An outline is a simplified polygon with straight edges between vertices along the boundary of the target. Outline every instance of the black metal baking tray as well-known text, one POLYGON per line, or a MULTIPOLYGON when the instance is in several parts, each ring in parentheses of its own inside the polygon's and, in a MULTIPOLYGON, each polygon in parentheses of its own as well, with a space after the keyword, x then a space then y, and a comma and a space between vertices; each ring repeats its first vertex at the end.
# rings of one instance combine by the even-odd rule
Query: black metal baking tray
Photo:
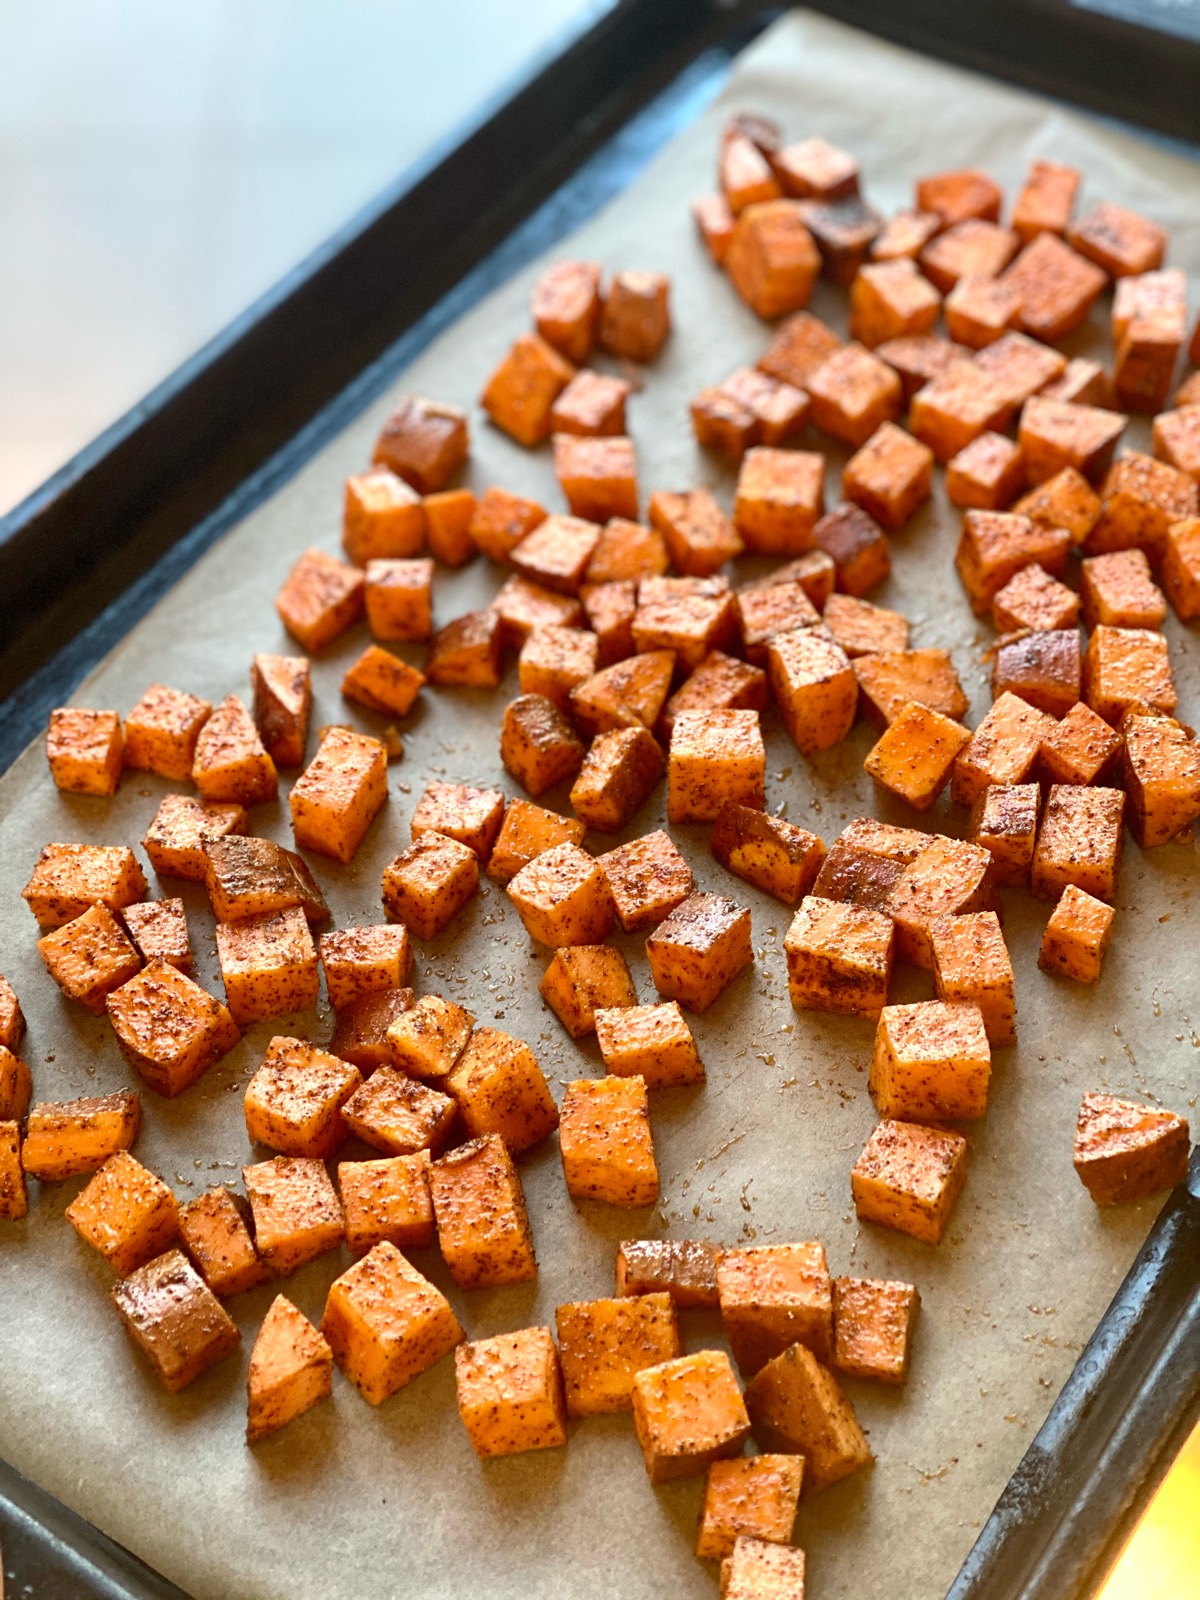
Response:
MULTIPOLYGON (((0 770, 6 769, 93 666, 219 536, 290 477, 464 309, 599 208, 717 91, 733 57, 782 9, 713 0, 624 0, 568 37, 513 90, 384 194, 0 523, 0 770)), ((1200 1155, 1194 1154, 1189 1182, 1174 1194, 953 1584, 947 1600, 1086 1600, 1200 1412, 1200 1155)), ((1121 0, 1102 12, 1059 0, 822 0, 815 8, 898 43, 1200 146, 1200 40, 1150 0, 1121 0)), ((0 1461, 0 1546, 8 1594, 44 1600, 179 1600, 183 1593, 0 1461)))

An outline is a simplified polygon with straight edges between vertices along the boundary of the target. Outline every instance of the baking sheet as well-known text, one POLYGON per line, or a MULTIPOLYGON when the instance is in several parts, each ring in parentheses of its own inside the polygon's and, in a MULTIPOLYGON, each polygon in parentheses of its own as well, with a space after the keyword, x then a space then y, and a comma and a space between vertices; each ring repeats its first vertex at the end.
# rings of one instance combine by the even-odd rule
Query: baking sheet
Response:
MULTIPOLYGON (((752 906, 756 962, 694 1026, 709 1073, 706 1088, 657 1096, 651 1113, 663 1185, 659 1207, 635 1214, 568 1201, 554 1138, 521 1162, 541 1266, 538 1285, 462 1295, 429 1251, 414 1258, 447 1292, 471 1337, 552 1320, 557 1302, 611 1292, 614 1245, 630 1233, 742 1240, 824 1239, 833 1271, 911 1278, 924 1296, 911 1382, 903 1393, 850 1384, 877 1463, 802 1507, 796 1537, 808 1552, 814 1597, 942 1595, 1150 1227, 1156 1203, 1098 1214, 1071 1172, 1071 1133, 1081 1090, 1098 1087, 1189 1109, 1196 1086, 1190 846, 1126 852, 1114 944, 1096 991, 1049 980, 1035 969, 1045 907, 1008 891, 1005 926, 1017 975, 1019 1044, 997 1056, 989 1114, 974 1134, 970 1179, 939 1249, 855 1223, 847 1173, 876 1119, 865 1086, 873 1029, 865 1022, 791 1011, 781 946, 791 913, 715 865, 703 829, 675 829, 700 883, 752 906)), ((627 1415, 576 1424, 567 1449, 478 1464, 457 1418, 449 1360, 373 1410, 339 1377, 333 1398, 251 1453, 243 1444, 245 1361, 260 1319, 279 1286, 315 1319, 345 1258, 334 1254, 233 1304, 246 1347, 177 1397, 163 1395, 138 1362, 105 1298, 110 1275, 61 1218, 82 1181, 32 1190, 31 1218, 0 1236, 0 1454, 201 1600, 333 1600, 366 1592, 428 1596, 712 1596, 714 1575, 692 1556, 701 1481, 650 1489, 627 1415)), ((778 23, 741 57, 719 102, 561 252, 671 273, 676 332, 629 409, 644 493, 710 482, 728 505, 733 476, 693 445, 685 408, 690 395, 761 351, 767 330, 740 304, 695 240, 687 203, 712 187, 717 132, 730 107, 779 117, 793 138, 820 132, 864 159, 867 195, 886 212, 908 202, 915 176, 950 165, 984 164, 1012 195, 1031 157, 1050 156, 1084 168, 1087 194, 1141 206, 1172 229, 1174 262, 1200 267, 1196 169, 1185 160, 1109 127, 798 12, 778 23)), ((247 687, 252 652, 289 649, 271 604, 292 558, 310 542, 337 550, 341 480, 364 464, 390 400, 382 400, 211 551, 78 691, 76 703, 127 709, 155 678, 216 699, 247 687)), ((20 890, 44 841, 138 842, 169 783, 133 773, 110 804, 57 793, 35 748, 0 783, 0 965, 24 1003, 37 1098, 107 1092, 131 1081, 106 1025, 63 1002, 41 967, 20 890)), ((489 881, 453 930, 419 951, 417 987, 463 1000, 481 1020, 529 1039, 554 1085, 600 1070, 594 1044, 574 1046, 535 992, 547 957, 531 947, 503 892, 489 881)), ((317 862, 338 925, 378 920, 381 868, 408 840, 408 816, 432 777, 514 787, 497 758, 498 711, 515 688, 515 669, 499 694, 431 693, 411 719, 387 810, 349 868, 317 862)), ((195 1088, 173 1103, 149 1095, 139 1154, 187 1199, 250 1161, 239 1093, 277 1031, 327 1039, 331 1018, 321 1012, 260 1024, 195 1088)), ((895 575, 873 598, 909 613, 916 644, 951 646, 978 719, 989 700, 982 654, 990 631, 973 620, 950 567, 958 518, 938 496, 894 541, 895 575)), ((831 839, 855 813, 915 820, 873 792, 861 769, 867 729, 810 763, 769 718, 768 803, 831 839)), ((463 318, 395 384, 472 406, 486 374, 523 326, 536 263, 463 318)), ((499 483, 559 507, 548 450, 526 454, 475 414, 470 483, 499 483)), ((360 627, 316 664, 316 720, 379 725, 340 702, 339 677, 367 640, 360 627)), ((436 580, 436 616, 443 621, 491 597, 502 575, 483 564, 436 580)), ((201 980, 219 992, 212 926, 199 886, 184 888, 201 980)), ((1184 716, 1200 711, 1194 641, 1168 621, 1184 716)), ((255 830, 290 843, 284 801, 254 813, 255 830)), ((716 1319, 687 1318, 688 1349, 720 1342, 716 1319)), ((641 997, 654 997, 639 940, 623 940, 641 997)), ((844 327, 845 296, 822 285, 813 309, 844 327)), ((903 970, 894 999, 926 997, 928 978, 903 970)), ((661 793, 625 837, 663 823, 661 793)), ((831 500, 843 455, 826 440, 831 500)), ((940 811, 936 825, 961 833, 964 814, 940 811)))

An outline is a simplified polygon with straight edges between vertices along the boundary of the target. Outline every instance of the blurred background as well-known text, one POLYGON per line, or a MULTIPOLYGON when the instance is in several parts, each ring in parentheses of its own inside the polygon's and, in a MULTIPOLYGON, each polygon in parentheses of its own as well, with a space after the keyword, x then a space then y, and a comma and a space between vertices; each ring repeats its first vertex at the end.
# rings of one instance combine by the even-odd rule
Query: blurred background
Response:
POLYGON ((11 508, 415 162, 423 158, 581 22, 607 9, 612 0, 212 0, 36 0, 0 0, 0 514, 11 508))

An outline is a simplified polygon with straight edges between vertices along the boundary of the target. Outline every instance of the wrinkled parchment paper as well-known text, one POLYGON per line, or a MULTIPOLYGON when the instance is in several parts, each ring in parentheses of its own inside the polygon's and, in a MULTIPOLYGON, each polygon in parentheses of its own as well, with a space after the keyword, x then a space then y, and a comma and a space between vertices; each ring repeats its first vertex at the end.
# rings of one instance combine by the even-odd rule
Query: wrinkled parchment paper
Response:
MULTIPOLYGON (((542 1270, 537 1286, 461 1295, 430 1251, 415 1258, 448 1293, 471 1336, 552 1321, 557 1302, 611 1293, 614 1244, 629 1233, 748 1240, 824 1239, 833 1270, 912 1279, 924 1303, 907 1390, 850 1385, 877 1463, 802 1507, 798 1524, 815 1600, 941 1596, 1151 1225, 1155 1204, 1098 1214, 1070 1169, 1071 1133, 1081 1090, 1099 1087, 1187 1110, 1194 1100, 1200 1039, 1194 1031, 1193 849, 1128 850, 1120 881, 1115 942, 1095 991, 1040 975, 1035 956, 1047 908, 1009 891, 1005 922, 1018 980, 1019 1044, 997 1056, 989 1114, 976 1131, 967 1187, 939 1249, 855 1223, 847 1174, 875 1119, 865 1085, 872 1026, 790 1009, 781 944, 791 913, 717 867, 702 829, 676 831, 701 883, 752 905, 756 962, 696 1024, 708 1087, 658 1096, 652 1118, 663 1183, 660 1206, 639 1214, 569 1202, 553 1138, 521 1162, 542 1270)), ((458 1420, 449 1360, 374 1410, 339 1376, 333 1398, 252 1452, 243 1444, 245 1357, 275 1286, 233 1302, 246 1347, 177 1397, 163 1395, 133 1353, 106 1298, 110 1275, 61 1218, 80 1181, 37 1189, 28 1224, 4 1226, 0 1243, 0 1454, 202 1600, 333 1600, 364 1596, 711 1597, 715 1578, 691 1554, 702 1482, 649 1488, 628 1416, 573 1427, 569 1448, 478 1464, 458 1420)), ((712 482, 728 504, 732 475, 693 445, 686 400, 762 349, 767 330, 737 302, 694 238, 687 202, 712 188, 717 129, 732 106, 779 117, 792 137, 820 132, 864 158, 869 198, 887 211, 906 203, 919 173, 971 162, 987 166, 1012 194, 1032 156, 1050 156, 1084 168, 1087 193, 1141 206, 1172 229, 1174 261, 1200 265, 1196 168, 1134 137, 800 13, 779 23, 742 56, 720 101, 564 249, 604 262, 670 272, 677 331, 629 409, 645 492, 712 482)), ((341 480, 368 460, 384 399, 221 542, 80 688, 76 703, 127 710, 153 678, 217 699, 246 685, 252 652, 288 649, 271 601, 294 555, 310 542, 337 549, 341 480)), ((111 803, 58 794, 33 748, 0 784, 0 967, 15 985, 31 1022, 27 1052, 41 1099, 104 1092, 131 1082, 106 1025, 64 1002, 39 965, 33 921, 17 896, 44 841, 139 842, 168 783, 133 773, 111 803)), ((480 1018, 530 1040, 554 1085, 599 1070, 594 1043, 575 1047, 536 995, 543 966, 501 890, 488 884, 444 937, 419 951, 417 988, 462 999, 480 1018)), ((316 862, 339 925, 380 920, 380 870, 407 841, 410 809, 431 777, 513 786, 497 759, 498 711, 515 687, 515 668, 501 694, 430 693, 412 719, 386 812, 349 868, 316 862)), ((149 1095, 139 1154, 187 1199, 211 1183, 234 1181, 249 1158, 239 1093, 275 1032, 329 1037, 322 1012, 258 1025, 199 1085, 173 1103, 149 1095)), ((876 598, 911 615, 916 645, 951 645, 978 718, 987 703, 984 626, 974 623, 949 566, 957 522, 939 495, 894 541, 895 576, 876 598)), ((861 769, 868 730, 811 763, 771 724, 767 802, 830 838, 857 812, 917 820, 873 792, 861 769)), ((396 385, 468 405, 525 318, 534 265, 464 317, 396 385)), ((475 416, 470 482, 502 484, 560 506, 547 449, 528 455, 475 416)), ((372 721, 340 702, 338 681, 367 637, 359 628, 318 662, 316 721, 372 721)), ((436 581, 441 621, 489 598, 500 576, 481 564, 436 581)), ((345 1257, 332 1254, 281 1285, 314 1319, 345 1257)), ((211 922, 197 886, 184 887, 201 980, 219 991, 211 922)), ((1200 713, 1194 642, 1168 622, 1184 716, 1200 713)), ((290 843, 285 803, 255 812, 255 829, 290 843)), ((624 940, 641 996, 653 997, 640 941, 624 940)), ((689 1349, 720 1340, 715 1318, 688 1319, 689 1349)), ((844 327, 844 297, 822 286, 814 308, 844 327)), ((926 997, 927 978, 903 971, 894 999, 926 997)), ((661 825, 661 794, 629 833, 661 825)), ((830 498, 842 457, 830 447, 830 498)), ((937 819, 961 833, 962 813, 937 819)))

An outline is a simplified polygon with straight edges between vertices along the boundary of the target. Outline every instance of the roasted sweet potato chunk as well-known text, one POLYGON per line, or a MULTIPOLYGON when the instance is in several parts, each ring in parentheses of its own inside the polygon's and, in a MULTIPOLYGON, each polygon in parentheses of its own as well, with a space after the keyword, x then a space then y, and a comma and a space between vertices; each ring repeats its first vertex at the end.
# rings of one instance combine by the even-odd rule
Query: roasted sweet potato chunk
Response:
POLYGON ((907 1381, 913 1326, 920 1303, 920 1294, 913 1285, 902 1282, 836 1276, 833 1281, 834 1337, 833 1367, 847 1376, 897 1385, 907 1381))
POLYGON ((550 437, 551 426, 550 415, 556 400, 574 375, 574 367, 538 334, 522 334, 489 378, 479 402, 494 424, 528 449, 550 437))
POLYGON ((838 591, 860 598, 889 575, 891 568, 890 548, 882 529, 866 511, 845 500, 819 520, 814 531, 817 544, 834 561, 838 591))
POLYGON ((286 629, 304 650, 312 654, 317 654, 363 616, 365 576, 361 570, 336 559, 320 549, 310 548, 296 561, 276 599, 276 610, 286 629))
POLYGON ((278 1295, 267 1312, 251 1352, 247 1378, 248 1404, 247 1441, 253 1443, 275 1432, 331 1394, 333 1355, 326 1340, 285 1296, 278 1295))
POLYGON ((534 1327, 461 1344, 454 1354, 459 1413, 476 1455, 482 1459, 565 1445, 567 1439, 562 1380, 557 1351, 549 1329, 534 1327))
POLYGON ((929 1244, 939 1243, 966 1178, 967 1140, 957 1133, 909 1122, 884 1120, 878 1124, 851 1172, 851 1185, 858 1218, 900 1231, 929 1244))
POLYGON ((822 899, 814 893, 803 899, 785 939, 790 999, 797 1009, 822 1010, 876 1018, 886 1002, 893 955, 893 924, 889 916, 869 908, 822 899))
POLYGON ((0 1122, 23 1122, 28 1111, 32 1093, 32 1077, 28 1065, 7 1046, 0 1045, 0 1122))
POLYGON ((1072 884, 1067 884, 1047 924, 1039 952, 1038 965, 1044 971, 1071 978, 1078 982, 1092 984, 1098 982, 1112 934, 1115 914, 1112 907, 1072 884))
POLYGON ((602 942, 611 930, 614 919, 613 900, 603 871, 594 858, 574 845, 566 844, 537 856, 510 881, 507 891, 530 937, 553 948, 602 942))
POLYGON ((705 1074, 692 1033, 676 1001, 640 1006, 631 1002, 594 1010, 594 1024, 601 1055, 608 1073, 614 1076, 643 1078, 648 1090, 692 1084, 703 1081, 705 1074))
POLYGON ((897 958, 928 969, 932 968, 931 931, 942 916, 996 909, 997 901, 989 852, 978 845, 955 839, 934 836, 913 860, 906 865, 889 898, 888 909, 895 925, 897 958))
POLYGON ((95 1014, 103 1016, 108 995, 135 976, 142 968, 142 958, 111 911, 105 905, 92 905, 82 915, 38 939, 38 950, 49 973, 65 995, 95 1014))
POLYGON ((991 1066, 990 1049, 980 1009, 974 1001, 948 1001, 940 999, 908 1005, 885 1006, 879 1019, 870 1071, 869 1089, 881 1116, 906 1121, 961 1121, 978 1119, 985 1113, 991 1066))
POLYGON ((209 701, 155 682, 148 688, 127 716, 124 735, 124 765, 130 769, 153 771, 165 777, 180 780, 191 776, 198 738, 213 709, 209 701))
POLYGON ((477 503, 475 494, 468 489, 444 490, 424 497, 428 551, 439 562, 450 567, 461 567, 477 553, 477 548, 469 532, 477 503))
POLYGON ((122 919, 134 945, 144 961, 164 960, 184 971, 191 969, 192 955, 184 906, 182 899, 138 902, 124 909, 122 919))
POLYGON ((477 1028, 444 1085, 456 1100, 466 1131, 475 1139, 496 1133, 514 1155, 533 1147, 557 1127, 559 1115, 543 1073, 529 1045, 495 1028, 477 1028))
POLYGON ((46 737, 47 760, 56 786, 66 792, 111 797, 118 787, 123 766, 124 736, 117 712, 59 708, 51 712, 46 737))
POLYGON ((972 736, 961 724, 911 700, 890 724, 864 761, 864 768, 879 784, 918 810, 930 810, 950 780, 956 759, 972 736))
POLYGON ((625 270, 614 273, 604 299, 599 336, 600 344, 613 355, 642 363, 654 362, 670 332, 671 324, 669 305, 670 281, 664 274, 643 270, 625 270))
POLYGON ((188 977, 166 962, 154 962, 107 997, 106 1008, 123 1054, 150 1087, 170 1098, 184 1091, 239 1041, 239 1030, 228 1009, 188 977))
POLYGON ((1043 232, 1061 235, 1065 232, 1070 219, 1081 178, 1078 169, 1044 160, 1037 160, 1032 163, 1024 184, 1014 203, 1012 221, 1013 230, 1026 242, 1043 232))
POLYGON ((958 721, 966 714, 969 704, 947 650, 925 649, 872 654, 855 660, 853 666, 863 709, 872 720, 885 725, 893 721, 911 700, 958 721))
POLYGON ((552 433, 595 438, 626 435, 626 402, 633 388, 625 379, 584 369, 577 372, 555 401, 550 417, 552 433))
POLYGON ((882 424, 897 420, 902 406, 902 391, 899 378, 893 369, 859 344, 851 343, 834 352, 810 376, 807 387, 812 401, 812 423, 840 441, 856 448, 866 443, 882 424))
POLYGON ((732 873, 791 906, 812 889, 825 857, 825 847, 819 837, 798 826, 731 799, 720 806, 709 845, 715 858, 732 873))
POLYGON ((338 1163, 337 1182, 346 1221, 346 1244, 353 1254, 363 1253, 385 1240, 403 1249, 428 1246, 434 1239, 434 1216, 430 1191, 430 1151, 423 1151, 376 1160, 338 1163))
POLYGON ((932 483, 933 452, 893 423, 884 422, 846 464, 843 476, 843 493, 847 499, 857 504, 885 529, 894 532, 900 529, 929 497, 932 483))
POLYGON ((1006 510, 1021 492, 1025 484, 1024 462, 1019 445, 1000 434, 985 431, 963 448, 946 465, 946 494, 951 503, 965 509, 1006 510))
POLYGON ((644 1369, 634 1376, 632 1397, 635 1428, 651 1483, 658 1484, 681 1478, 701 1476, 714 1460, 740 1455, 750 1431, 750 1420, 728 1356, 717 1350, 704 1350, 644 1369))
POLYGON ((669 836, 662 829, 630 841, 596 858, 610 887, 618 922, 625 933, 641 932, 658 924, 692 893, 693 885, 691 869, 669 836))
POLYGON ((660 746, 645 728, 638 726, 611 731, 597 736, 587 754, 571 791, 571 803, 577 814, 589 826, 603 832, 618 832, 626 826, 648 798, 663 772, 665 763, 660 746))
POLYGON ((799 750, 807 755, 831 747, 844 737, 853 723, 857 702, 857 680, 850 662, 840 646, 814 629, 800 629, 773 636, 768 647, 768 678, 785 726, 799 750))
POLYGON ((546 970, 539 988, 543 997, 572 1037, 578 1038, 595 1031, 597 1010, 602 1008, 631 1007, 636 1004, 636 992, 622 951, 610 946, 570 946, 557 952, 546 970))
POLYGON ((485 867, 503 822, 504 796, 500 790, 476 788, 468 785, 435 781, 427 784, 414 810, 410 825, 413 841, 431 832, 453 839, 471 849, 485 867))
POLYGON ((1200 814, 1200 750, 1189 732, 1171 718, 1137 715, 1124 718, 1124 778, 1129 829, 1142 849, 1189 837, 1196 819, 1200 814))
POLYGON ((246 1201, 223 1187, 216 1187, 180 1208, 178 1221, 180 1237, 184 1248, 212 1292, 220 1298, 228 1298, 266 1282, 271 1272, 260 1259, 250 1229, 250 1210, 246 1201))
MULTIPOLYGON (((578 773, 585 757, 585 749, 566 717, 554 702, 538 694, 523 694, 506 706, 501 732, 500 751, 505 768, 535 798, 556 784, 578 773)), ((586 689, 590 679, 580 689, 586 689)))
POLYGON ((404 923, 418 938, 434 939, 442 932, 477 891, 479 882, 478 860, 471 850, 455 841, 436 834, 426 834, 395 858, 385 870, 382 888, 383 905, 390 919, 404 923))
POLYGON ((243 1097, 248 1138, 284 1155, 322 1158, 331 1156, 348 1135, 341 1110, 363 1081, 356 1067, 302 1040, 279 1036, 272 1038, 262 1065, 250 1080, 243 1097))
POLYGON ((769 1594, 779 1600, 804 1600, 806 1560, 803 1550, 748 1535, 738 1535, 731 1553, 721 1564, 721 1600, 756 1600, 769 1594))
POLYGON ((595 263, 561 259, 551 264, 539 278, 533 290, 531 311, 538 334, 576 366, 585 362, 595 342, 601 313, 600 268, 595 263))
POLYGON ((674 824, 712 822, 726 800, 761 808, 765 803, 765 753, 758 712, 753 710, 681 711, 673 721, 668 769, 668 820, 674 824))
POLYGON ((423 1083, 415 1082, 403 1072, 382 1064, 345 1100, 341 1112, 346 1128, 365 1143, 389 1155, 411 1155, 422 1149, 437 1151, 445 1146, 456 1119, 456 1104, 450 1096, 423 1083))
POLYGON ((179 1391, 238 1346, 241 1337, 238 1328, 186 1258, 178 1250, 170 1250, 133 1272, 114 1287, 110 1294, 129 1336, 147 1359, 162 1384, 170 1393, 179 1391))
POLYGON ((399 925, 343 928, 324 934, 319 941, 319 953, 331 1005, 339 1009, 366 995, 404 986, 411 978, 413 959, 407 928, 399 925))
POLYGON ((368 1401, 377 1405, 439 1361, 463 1339, 463 1333, 446 1298, 410 1264, 394 1245, 384 1240, 335 1280, 330 1289, 320 1327, 340 1368, 368 1401))
POLYGON ((632 1409, 633 1380, 638 1372, 683 1355, 676 1311, 668 1294, 649 1294, 641 1297, 592 1300, 559 1305, 555 1314, 569 1416, 596 1415, 632 1409))
POLYGON ((616 1291, 618 1295, 636 1295, 665 1292, 679 1309, 701 1307, 717 1309, 719 1302, 715 1269, 721 1253, 720 1248, 705 1241, 625 1240, 618 1247, 616 1263, 616 1291))
POLYGON ((1188 1121, 1164 1109, 1149 1107, 1104 1094, 1088 1093, 1083 1096, 1075 1132, 1073 1165, 1096 1205, 1105 1206, 1147 1198, 1186 1180, 1189 1149, 1188 1121))
POLYGON ((232 923, 220 923, 217 928, 217 954, 229 1009, 236 1023, 243 1027, 254 1021, 308 1009, 316 1004, 319 988, 317 952, 304 914, 298 907, 232 923))
POLYGON ((207 805, 187 795, 164 795, 143 842, 149 861, 160 877, 175 876, 204 882, 207 862, 205 851, 207 843, 228 835, 244 833, 248 824, 244 807, 234 804, 207 805))
POLYGON ((388 467, 423 495, 442 489, 467 456, 469 441, 466 414, 452 406, 415 395, 401 398, 385 422, 375 445, 374 462, 388 467))
POLYGON ((1075 251, 1054 233, 1043 231, 1030 241, 1004 273, 1002 280, 1020 295, 1019 325, 1023 331, 1048 343, 1057 343, 1080 326, 1107 283, 1105 272, 1075 251))
POLYGON ((768 321, 808 305, 820 271, 821 259, 805 220, 800 202, 782 199, 751 204, 737 217, 723 263, 737 293, 758 316, 768 321))
POLYGON ((745 1402, 756 1442, 762 1449, 802 1455, 805 1460, 804 1476, 806 1493, 815 1493, 848 1476, 873 1458, 851 1403, 834 1376, 805 1345, 796 1342, 766 1364, 747 1385, 745 1402))
POLYGON ((29 1112, 24 1140, 20 1152, 23 1171, 45 1183, 96 1171, 115 1153, 132 1148, 141 1127, 141 1102, 137 1093, 121 1091, 108 1095, 63 1102, 37 1102, 29 1112))
POLYGON ((365 473, 348 477, 345 484, 343 523, 343 544, 348 560, 355 566, 364 567, 374 558, 405 558, 420 555, 425 546, 426 521, 422 498, 410 485, 386 467, 375 467, 365 473))
POLYGON ((560 844, 569 843, 581 846, 587 827, 582 820, 563 818, 526 800, 514 799, 508 803, 503 822, 490 858, 487 870, 488 875, 506 883, 537 855, 560 844))
POLYGON ((751 918, 749 910, 718 894, 694 893, 676 907, 647 940, 646 950, 654 983, 660 993, 699 1013, 707 1009, 753 958, 750 937, 751 918))
POLYGON ((460 1287, 468 1290, 536 1281, 537 1266, 521 1180, 502 1138, 492 1133, 452 1150, 429 1169, 429 1184, 436 1220, 439 1246, 451 1274, 460 1287))
POLYGON ((339 1245, 345 1236, 344 1213, 322 1160, 281 1156, 243 1169, 243 1180, 252 1210, 256 1243, 263 1262, 280 1277, 339 1245))
POLYGON ((122 1279, 171 1247, 178 1233, 178 1206, 170 1188, 126 1151, 120 1151, 109 1157, 63 1213, 81 1238, 97 1251, 122 1279))
POLYGON ((779 1546, 788 1546, 792 1537, 804 1466, 802 1456, 777 1454, 713 1462, 708 1470, 696 1549, 700 1558, 723 1561, 732 1555, 738 1541, 744 1539, 749 1543, 767 1542, 779 1546))
POLYGON ((982 912, 973 914, 947 917, 935 924, 931 932, 931 950, 935 988, 940 1001, 954 1003, 969 1002, 978 1007, 989 1045, 999 1046, 1011 1043, 1015 1037, 1016 1009, 1012 966, 996 912, 982 912))
POLYGON ((716 1266, 721 1317, 736 1363, 744 1376, 750 1376, 798 1340, 820 1357, 828 1361, 832 1351, 832 1290, 823 1246, 818 1241, 726 1250, 716 1266))
POLYGON ((1103 786, 1052 785, 1041 820, 1031 877, 1031 890, 1038 899, 1055 899, 1069 883, 1101 899, 1113 900, 1122 845, 1125 796, 1121 791, 1103 786))
POLYGON ((1079 701, 1082 685, 1082 652, 1079 630, 1075 627, 1054 630, 1031 630, 1000 641, 993 658, 993 693, 998 697, 1010 692, 1056 719, 1064 716, 1079 701))
POLYGON ((659 1179, 649 1121, 647 1086, 641 1076, 611 1077, 573 1081, 565 1086, 559 1126, 559 1141, 565 1183, 573 1200, 588 1199, 632 1209, 653 1205, 659 1194, 659 1179))
POLYGON ((1033 774, 1042 741, 1051 731, 1054 719, 1015 694, 1002 692, 960 753, 955 763, 952 794, 957 804, 971 805, 988 785, 1021 785, 1033 774))
POLYGON ((81 916, 93 906, 104 905, 113 913, 145 898, 147 883, 132 851, 124 847, 71 844, 46 844, 21 895, 41 926, 56 928, 81 916))
POLYGON ((208 839, 203 843, 204 881, 217 922, 237 922, 250 917, 300 907, 311 924, 316 924, 329 918, 328 906, 302 857, 270 840, 238 835, 208 839))

